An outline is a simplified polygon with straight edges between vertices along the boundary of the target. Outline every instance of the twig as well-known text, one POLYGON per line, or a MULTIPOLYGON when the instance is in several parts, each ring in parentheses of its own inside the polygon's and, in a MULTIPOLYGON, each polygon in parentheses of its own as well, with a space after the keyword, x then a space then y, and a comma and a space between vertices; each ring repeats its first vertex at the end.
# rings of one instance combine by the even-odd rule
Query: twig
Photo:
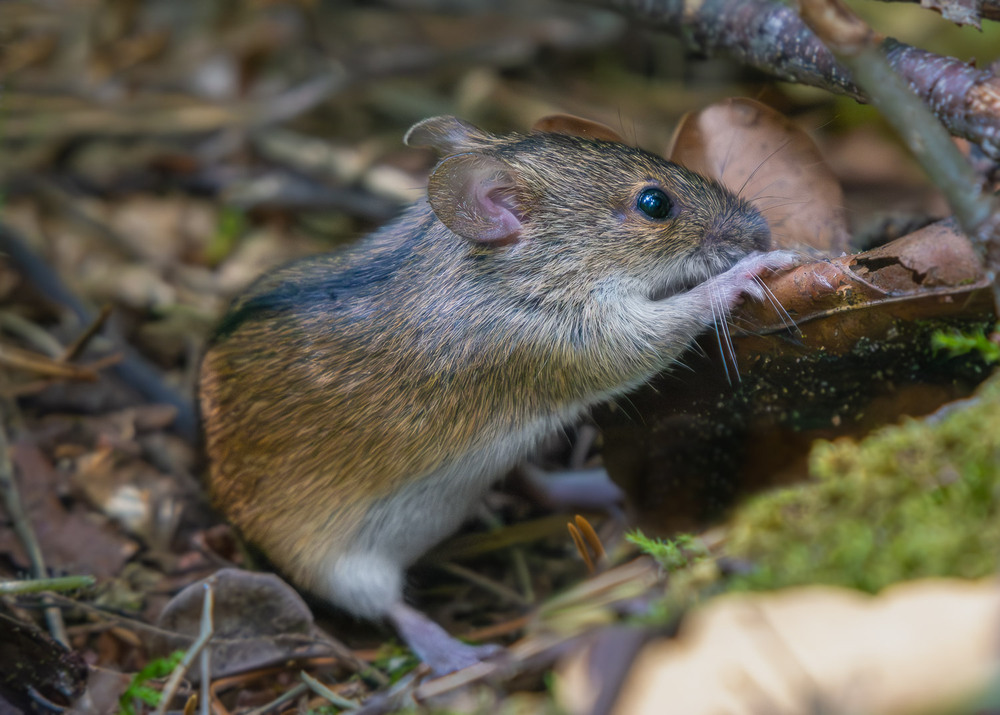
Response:
POLYGON ((125 616, 110 612, 104 609, 57 594, 50 594, 51 599, 62 607, 82 610, 96 617, 118 625, 124 628, 169 639, 177 639, 193 641, 193 637, 178 633, 170 630, 157 627, 138 619, 125 616))
MULTIPOLYGON (((518 545, 510 545, 509 556, 514 573, 514 577, 523 594, 523 598, 526 603, 533 603, 535 599, 533 587, 533 579, 529 568, 524 550, 518 545)), ((484 509, 480 517, 490 528, 493 534, 501 533, 508 529, 499 518, 484 509)))
MULTIPOLYGON (((67 375, 51 375, 45 378, 0 388, 0 396, 9 397, 19 397, 25 395, 35 394, 42 391, 54 383, 62 379, 94 380, 101 370, 119 364, 123 358, 122 353, 111 353, 89 363, 75 366, 79 374, 67 375)), ((27 369, 37 370, 41 366, 37 363, 27 369)), ((0 365, 6 361, 0 356, 0 365)))
POLYGON ((326 699, 334 705, 343 710, 357 710, 360 706, 354 701, 344 698, 331 690, 325 685, 305 672, 301 670, 300 675, 305 684, 316 694, 326 699))
POLYGON ((1000 312, 1000 289, 995 280, 1000 264, 1000 202, 985 192, 982 182, 927 106, 897 74, 883 52, 885 45, 866 24, 838 0, 802 0, 801 6, 804 19, 832 50, 838 58, 853 74, 858 85, 866 89, 873 103, 896 129, 926 172, 945 195, 963 231, 985 258, 988 277, 993 281, 995 302, 1000 312))
POLYGON ((375 221, 385 221, 399 212, 401 204, 358 189, 328 186, 304 177, 281 171, 272 171, 263 175, 227 186, 224 195, 225 202, 245 209, 275 207, 286 210, 335 210, 375 221))
POLYGON ((89 234, 95 236, 128 259, 137 261, 147 259, 146 255, 124 236, 99 218, 96 211, 52 180, 35 174, 28 174, 20 178, 25 184, 24 190, 31 195, 38 198, 67 218, 71 222, 89 234))
POLYGON ((309 691, 309 686, 303 682, 292 687, 270 702, 260 707, 254 709, 246 713, 246 715, 266 715, 274 710, 278 707, 293 700, 303 694, 309 691))
POLYGON ((1000 0, 979 0, 971 5, 960 0, 880 0, 884 2, 903 2, 914 3, 918 2, 923 6, 941 13, 944 18, 959 25, 970 25, 979 29, 981 25, 980 19, 1000 20, 1000 0))
POLYGON ((162 691, 159 703, 155 711, 155 715, 165 715, 169 704, 173 699, 186 673, 191 666, 211 639, 214 629, 212 614, 214 603, 214 593, 211 584, 204 584, 205 591, 200 631, 197 639, 186 653, 180 663, 175 667, 162 691))
MULTIPOLYGON (((846 69, 803 22, 795 9, 777 0, 719 0, 709 3, 691 3, 684 0, 586 0, 589 4, 613 8, 655 27, 681 37, 691 49, 711 55, 724 53, 739 61, 789 81, 818 87, 865 102, 870 98, 853 80, 846 69)), ((890 64, 931 107, 950 132, 979 144, 991 158, 1000 159, 1000 114, 997 110, 1000 94, 1000 78, 953 58, 944 57, 886 39, 884 43, 890 64)))
POLYGON ((28 580, 0 581, 0 595, 18 595, 45 591, 66 590, 73 590, 92 586, 97 581, 93 576, 86 575, 48 578, 40 578, 28 580))
MULTIPOLYGON (((13 468, 5 425, 0 418, 0 489, 8 516, 13 524, 14 530, 25 549, 30 562, 33 576, 39 579, 45 578, 47 571, 40 546, 27 514, 24 510, 13 468)), ((52 637, 68 648, 68 639, 61 613, 58 608, 47 606, 44 612, 52 637)))
POLYGON ((212 702, 211 689, 211 657, 212 653, 211 649, 205 648, 201 654, 200 665, 200 708, 202 715, 210 715, 212 702))
MULTIPOLYGON (((197 432, 197 419, 192 403, 164 382, 159 371, 127 345, 121 345, 116 348, 123 353, 122 361, 113 367, 114 374, 150 401, 173 405, 178 412, 172 427, 181 435, 193 439, 197 432)), ((88 325, 95 321, 90 311, 65 285, 61 279, 44 261, 28 248, 27 243, 9 226, 0 221, 0 249, 16 267, 27 281, 31 283, 43 294, 71 311, 82 325, 88 325)))
POLYGON ((441 569, 453 575, 476 585, 504 601, 520 606, 527 606, 532 605, 520 593, 502 584, 478 574, 471 570, 454 563, 446 562, 439 565, 441 569))
POLYGON ((25 371, 48 377, 92 381, 97 380, 97 373, 57 360, 53 360, 40 354, 25 350, 9 345, 0 345, 0 365, 7 368, 25 371))
POLYGON ((99 314, 90 324, 74 341, 71 345, 67 347, 59 359, 63 362, 70 362, 82 353, 93 338, 101 329, 107 321, 111 313, 111 304, 106 304, 101 310, 99 314))
MULTIPOLYGON (((285 664, 275 667, 271 667, 243 673, 234 676, 224 677, 212 682, 210 689, 215 707, 220 708, 218 700, 220 693, 234 686, 244 685, 249 681, 259 678, 287 672, 288 668, 285 664)), ((262 715, 308 691, 308 686, 304 683, 300 683, 284 693, 275 700, 265 705, 248 712, 244 715, 262 715)), ((322 657, 309 659, 304 663, 299 664, 304 667, 322 667, 344 661, 338 658, 322 657)), ((386 686, 389 682, 388 678, 382 676, 378 681, 379 687, 386 686)))

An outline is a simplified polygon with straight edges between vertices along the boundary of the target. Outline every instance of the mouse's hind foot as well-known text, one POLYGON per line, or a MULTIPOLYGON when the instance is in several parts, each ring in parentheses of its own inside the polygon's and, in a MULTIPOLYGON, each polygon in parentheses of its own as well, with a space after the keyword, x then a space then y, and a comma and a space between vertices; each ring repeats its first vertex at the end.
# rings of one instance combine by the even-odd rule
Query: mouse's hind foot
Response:
POLYGON ((390 608, 387 616, 401 636, 420 659, 430 666, 435 675, 442 675, 462 669, 502 655, 506 651, 500 646, 491 644, 475 646, 464 643, 452 637, 441 626, 419 611, 399 602, 390 608))

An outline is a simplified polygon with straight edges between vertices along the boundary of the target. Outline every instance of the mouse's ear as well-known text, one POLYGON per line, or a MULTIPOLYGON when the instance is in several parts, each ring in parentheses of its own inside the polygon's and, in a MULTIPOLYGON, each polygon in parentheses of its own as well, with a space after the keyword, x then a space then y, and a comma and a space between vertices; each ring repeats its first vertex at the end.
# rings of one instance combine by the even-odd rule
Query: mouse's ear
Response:
POLYGON ((463 152, 489 145, 490 135, 471 124, 453 116, 439 116, 423 120, 410 128, 404 137, 404 142, 407 146, 418 147, 432 147, 446 156, 463 152))
POLYGON ((453 232, 470 240, 501 245, 515 242, 521 233, 523 211, 518 201, 514 171, 498 159, 478 153, 464 153, 447 158, 440 163, 431 175, 428 186, 429 202, 437 217, 453 232))
POLYGON ((541 118, 534 123, 532 129, 535 131, 564 134, 625 144, 625 140, 613 129, 601 123, 573 115, 565 114, 553 114, 541 118))

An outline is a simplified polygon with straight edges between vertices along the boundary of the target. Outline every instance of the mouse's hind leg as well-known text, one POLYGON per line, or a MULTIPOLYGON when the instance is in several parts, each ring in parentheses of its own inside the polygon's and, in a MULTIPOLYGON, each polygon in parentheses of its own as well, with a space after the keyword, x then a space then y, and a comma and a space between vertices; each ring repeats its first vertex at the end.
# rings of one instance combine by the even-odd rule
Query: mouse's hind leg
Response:
POLYGON ((336 605, 356 615, 373 620, 388 619, 412 651, 438 675, 461 669, 503 652, 500 646, 472 646, 455 639, 425 614, 407 605, 402 598, 402 588, 405 566, 398 561, 376 550, 361 549, 341 554, 333 560, 332 566, 326 575, 326 587, 321 590, 336 605))
POLYGON ((457 529, 469 512, 478 504, 496 475, 504 470, 521 446, 516 444, 499 447, 491 444, 481 453, 475 452, 424 477, 408 483, 371 503, 350 542, 335 544, 323 562, 322 591, 333 603, 361 617, 390 620, 414 652, 438 674, 466 667, 501 649, 472 647, 454 639, 428 617, 405 604, 402 594, 405 569, 436 543, 457 529))

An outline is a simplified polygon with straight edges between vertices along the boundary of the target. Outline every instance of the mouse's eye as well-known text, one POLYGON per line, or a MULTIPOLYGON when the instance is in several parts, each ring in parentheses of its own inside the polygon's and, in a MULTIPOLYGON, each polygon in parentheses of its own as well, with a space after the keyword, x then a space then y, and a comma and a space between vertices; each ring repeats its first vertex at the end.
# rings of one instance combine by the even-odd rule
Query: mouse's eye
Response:
POLYGON ((663 219, 669 216, 673 205, 672 202, 665 192, 657 188, 646 188, 639 195, 636 202, 636 206, 639 210, 650 218, 655 219, 663 219))

